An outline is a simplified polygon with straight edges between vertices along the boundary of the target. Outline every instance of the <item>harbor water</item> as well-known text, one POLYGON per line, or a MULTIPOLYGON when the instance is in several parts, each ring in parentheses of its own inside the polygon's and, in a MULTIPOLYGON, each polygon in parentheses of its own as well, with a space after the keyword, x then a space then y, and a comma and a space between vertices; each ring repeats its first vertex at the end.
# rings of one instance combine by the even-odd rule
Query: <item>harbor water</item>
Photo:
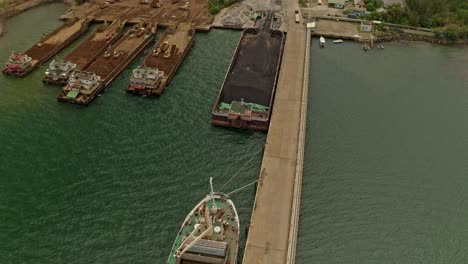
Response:
MULTIPOLYGON (((132 68, 140 64, 149 49, 133 63, 87 108, 57 102, 55 96, 60 92, 60 87, 44 86, 41 82, 47 64, 23 79, 0 76, 0 263, 165 263, 180 226, 188 213, 209 191, 209 178, 213 177, 216 191, 264 146, 266 137, 264 133, 233 130, 210 126, 211 112, 241 32, 216 30, 197 34, 194 45, 165 93, 159 98, 143 98, 125 93, 132 68)), ((36 42, 44 32, 49 32, 60 25, 60 21, 51 18, 60 16, 66 9, 65 5, 53 4, 34 9, 8 20, 6 35, 0 39, 0 61, 6 61, 11 50, 24 51, 36 42)), ((259 174, 261 156, 257 155, 222 192, 229 192, 255 180, 259 174)), ((232 195, 243 225, 249 221, 254 198, 254 185, 232 195)), ((68 48, 56 57, 64 57, 72 48, 68 48)), ((242 245, 245 241, 245 231, 241 229, 242 245)))
MULTIPOLYGON (((225 129, 211 126, 211 111, 241 32, 213 30, 209 33, 197 33, 194 45, 165 93, 159 98, 143 98, 125 94, 131 69, 140 64, 146 53, 134 62, 87 108, 57 102, 55 98, 61 88, 41 85, 45 65, 23 79, 0 76, 0 263, 165 263, 181 223, 187 214, 209 191, 209 177, 214 177, 215 189, 220 187, 263 147, 266 137, 263 133, 225 129)), ((315 38, 312 44, 308 120, 297 263, 468 263, 468 194, 465 189, 468 184, 468 121, 468 54, 466 49, 435 46, 423 43, 387 43, 383 51, 373 50, 365 54, 357 44, 347 42, 320 50, 315 38)), ((62 22, 50 18, 59 16, 68 8, 60 3, 36 8, 7 20, 7 34, 0 39, 0 61, 6 61, 11 50, 24 51, 36 42, 44 32, 50 32, 62 22)), ((256 156, 223 191, 229 192, 258 178, 262 157, 256 156)), ((232 195, 244 226, 249 222, 254 197, 252 186, 232 195)), ((63 57, 72 50, 71 46, 57 56, 63 57)), ((246 242, 242 228, 242 246, 246 242)))
POLYGON ((410 264, 468 263, 468 162, 468 49, 436 46, 425 43, 384 43, 385 50, 372 50, 365 53, 358 44, 347 42, 337 45, 329 44, 323 49, 319 48, 318 39, 314 39, 312 44, 308 119, 299 234, 297 263, 346 264, 387 263, 410 264))

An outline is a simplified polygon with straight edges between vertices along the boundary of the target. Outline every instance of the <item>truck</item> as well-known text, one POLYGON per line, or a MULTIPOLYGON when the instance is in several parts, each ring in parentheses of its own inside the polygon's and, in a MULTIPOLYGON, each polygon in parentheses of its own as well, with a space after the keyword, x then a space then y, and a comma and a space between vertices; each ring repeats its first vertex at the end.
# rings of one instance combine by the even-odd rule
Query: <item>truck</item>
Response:
POLYGON ((295 22, 298 23, 300 22, 299 10, 295 10, 295 22))

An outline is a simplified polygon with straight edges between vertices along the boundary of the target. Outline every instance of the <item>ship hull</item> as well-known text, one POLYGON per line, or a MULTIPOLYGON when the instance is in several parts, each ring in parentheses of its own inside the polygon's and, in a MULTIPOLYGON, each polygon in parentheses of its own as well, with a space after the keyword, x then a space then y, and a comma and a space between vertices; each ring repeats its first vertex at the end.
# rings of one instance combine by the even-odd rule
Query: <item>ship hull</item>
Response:
POLYGON ((127 93, 138 95, 147 96, 158 96, 160 95, 155 88, 146 88, 148 87, 141 88, 137 87, 140 85, 129 84, 131 85, 128 85, 127 90, 126 88, 127 93))
POLYGON ((84 106, 88 106, 95 98, 104 88, 104 86, 102 83, 98 83, 100 84, 94 89, 92 93, 88 94, 81 94, 81 93, 75 98, 71 98, 67 97, 67 95, 68 91, 63 91, 57 96, 57 100, 61 102, 71 103, 72 104, 84 106))
POLYGON ((42 81, 45 84, 59 85, 62 86, 66 85, 68 81, 68 77, 67 79, 60 78, 56 79, 48 77, 44 77, 42 81))
POLYGON ((8 69, 5 69, 1 72, 5 75, 9 75, 19 77, 23 77, 29 73, 29 72, 33 70, 33 68, 34 67, 30 66, 21 71, 15 71, 17 70, 11 71, 6 70, 8 69))

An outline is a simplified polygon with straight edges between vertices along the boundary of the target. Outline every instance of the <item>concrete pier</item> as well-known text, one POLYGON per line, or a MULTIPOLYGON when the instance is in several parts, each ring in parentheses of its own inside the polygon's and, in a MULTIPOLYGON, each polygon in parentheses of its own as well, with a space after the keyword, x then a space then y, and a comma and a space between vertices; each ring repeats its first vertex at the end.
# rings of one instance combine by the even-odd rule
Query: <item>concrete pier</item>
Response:
POLYGON ((283 4, 287 34, 284 52, 268 136, 260 174, 261 181, 258 185, 252 217, 243 260, 243 264, 282 264, 295 262, 296 241, 300 204, 300 194, 301 188, 305 130, 305 115, 307 107, 308 74, 310 34, 303 23, 295 23, 294 12, 299 9, 297 1, 293 0, 285 0, 283 4))

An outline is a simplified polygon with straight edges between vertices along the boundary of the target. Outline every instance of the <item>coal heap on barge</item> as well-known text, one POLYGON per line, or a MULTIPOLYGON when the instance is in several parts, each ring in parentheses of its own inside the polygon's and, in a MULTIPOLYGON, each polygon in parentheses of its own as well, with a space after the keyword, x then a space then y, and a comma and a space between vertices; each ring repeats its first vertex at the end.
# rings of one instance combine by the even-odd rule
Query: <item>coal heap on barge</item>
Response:
POLYGON ((259 27, 245 29, 237 46, 235 53, 214 107, 212 114, 212 124, 222 126, 267 131, 273 102, 285 38, 283 32, 274 29, 276 21, 273 15, 269 14, 258 23, 259 27))

